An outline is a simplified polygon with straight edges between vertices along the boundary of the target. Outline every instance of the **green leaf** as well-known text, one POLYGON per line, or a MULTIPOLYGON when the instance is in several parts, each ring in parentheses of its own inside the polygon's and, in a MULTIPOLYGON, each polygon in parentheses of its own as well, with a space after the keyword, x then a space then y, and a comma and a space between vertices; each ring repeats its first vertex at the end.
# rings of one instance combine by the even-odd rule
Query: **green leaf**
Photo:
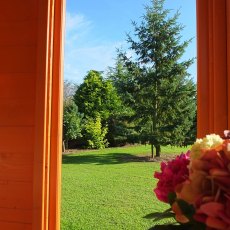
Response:
POLYGON ((188 204, 186 201, 179 199, 177 201, 178 205, 180 208, 182 212, 187 218, 191 220, 192 218, 195 213, 195 209, 194 209, 193 205, 188 204))
POLYGON ((171 206, 176 200, 176 193, 174 192, 172 192, 168 194, 168 201, 171 206))

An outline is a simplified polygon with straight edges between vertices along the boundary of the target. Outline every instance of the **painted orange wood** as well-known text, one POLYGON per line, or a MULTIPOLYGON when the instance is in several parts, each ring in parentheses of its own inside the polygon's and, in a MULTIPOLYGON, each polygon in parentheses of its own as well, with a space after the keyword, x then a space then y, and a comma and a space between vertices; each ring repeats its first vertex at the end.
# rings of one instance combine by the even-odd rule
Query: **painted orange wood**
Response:
POLYGON ((21 223, 4 222, 2 222, 0 221, 0 225, 2 229, 11 230, 30 230, 32 229, 32 225, 31 224, 21 223))
POLYGON ((63 33, 65 3, 64 0, 9 0, 0 2, 0 28, 1 32, 0 41, 0 157, 0 229, 8 230, 60 230, 60 173, 61 159, 62 111, 63 33))
POLYGON ((229 124, 228 113, 228 89, 227 46, 227 27, 226 0, 197 0, 197 25, 198 47, 198 121, 198 137, 202 137, 209 133, 215 133, 223 135, 223 130, 228 129, 229 124))
POLYGON ((228 95, 228 105, 227 103, 228 111, 228 129, 230 129, 230 3, 228 0, 226 3, 227 25, 227 87, 228 91, 227 89, 228 95))
POLYGON ((49 204, 50 209, 49 222, 49 229, 53 229, 60 230, 60 225, 61 189, 61 164, 62 140, 62 110, 63 106, 62 102, 63 94, 63 67, 64 59, 63 61, 64 47, 64 33, 65 5, 65 1, 60 0, 56 0, 54 5, 55 9, 54 22, 54 40, 53 45, 54 49, 53 62, 53 76, 60 76, 58 77, 54 77, 52 83, 53 87, 52 94, 51 129, 51 141, 50 170, 50 178, 52 178, 50 181, 50 195, 49 204))
POLYGON ((0 45, 1 52, 0 53, 0 229, 32 229, 33 202, 33 169, 34 147, 35 131, 34 127, 35 123, 35 95, 36 87, 35 83, 36 77, 36 70, 37 40, 36 36, 37 24, 36 16, 37 14, 37 2, 34 0, 20 1, 10 0, 0 2, 0 28, 1 32, 0 45))

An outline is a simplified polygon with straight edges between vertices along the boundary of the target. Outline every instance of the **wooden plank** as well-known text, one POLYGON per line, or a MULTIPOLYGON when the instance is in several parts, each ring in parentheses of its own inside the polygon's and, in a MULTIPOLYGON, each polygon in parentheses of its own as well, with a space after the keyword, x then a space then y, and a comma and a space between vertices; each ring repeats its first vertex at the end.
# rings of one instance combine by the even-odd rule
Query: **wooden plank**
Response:
POLYGON ((60 218, 61 196, 61 176, 62 140, 62 112, 63 106, 62 102, 63 98, 63 80, 64 46, 64 30, 65 22, 64 24, 65 14, 65 0, 55 0, 55 9, 54 32, 54 39, 53 70, 52 93, 52 106, 51 129, 51 145, 50 168, 50 174, 49 207, 49 229, 56 230, 60 230, 60 218))
MULTIPOLYGON (((5 180, 21 181, 30 182, 32 181, 33 167, 32 162, 33 164, 33 153, 31 152, 26 153, 28 152, 19 153, 21 152, 14 153, 0 152, 0 180, 4 181, 5 180)), ((1 201, 0 204, 1 206, 1 201)))
POLYGON ((209 88, 208 90, 209 84, 209 67, 208 69, 209 63, 209 41, 208 36, 209 32, 208 27, 208 6, 209 0, 197 0, 196 5, 197 3, 197 51, 198 55, 197 60, 197 69, 198 75, 197 82, 198 94, 197 107, 198 118, 197 122, 198 126, 197 135, 198 137, 202 137, 207 134, 209 127, 210 122, 209 111, 209 88))
POLYGON ((226 6, 227 22, 227 76, 228 82, 227 80, 227 85, 228 91, 227 89, 228 95, 228 101, 227 105, 228 111, 228 125, 227 129, 230 130, 230 2, 228 1, 226 1, 226 6))
POLYGON ((227 129, 227 116, 228 112, 227 97, 228 99, 227 90, 227 33, 226 29, 227 27, 226 4, 226 0, 214 0, 213 3, 213 66, 214 64, 213 72, 214 78, 213 87, 210 93, 213 92, 214 96, 213 100, 214 108, 213 116, 214 122, 214 127, 212 131, 213 132, 223 136, 223 130, 227 129))
POLYGON ((37 19, 38 1, 36 0, 4 0, 6 1, 2 2, 0 9, 0 21, 26 21, 33 20, 37 19))
POLYGON ((26 99, 10 99, 0 100, 0 127, 5 126, 32 126, 34 125, 35 115, 34 117, 35 109, 35 100, 33 99, 28 98, 26 99))
POLYGON ((0 2, 0 28, 2 35, 0 38, 0 135, 0 229, 13 230, 31 230, 34 209, 33 202, 33 185, 34 183, 33 178, 34 168, 33 164, 34 160, 34 143, 36 138, 34 125, 35 121, 36 80, 38 76, 37 68, 38 16, 38 0, 5 0, 0 2))
POLYGON ((33 230, 46 230, 45 226, 48 215, 46 215, 46 203, 47 187, 46 178, 49 171, 49 165, 46 159, 49 154, 49 150, 47 153, 47 146, 49 142, 50 135, 47 135, 47 130, 49 130, 49 122, 47 122, 47 115, 50 109, 50 100, 48 92, 48 88, 50 87, 49 77, 50 79, 49 67, 49 63, 52 57, 50 55, 52 49, 52 45, 50 48, 50 39, 49 35, 50 31, 50 22, 53 18, 50 18, 51 2, 53 0, 40 0, 38 7, 38 29, 37 64, 36 99, 36 108, 35 112, 36 116, 35 129, 36 137, 35 142, 33 180, 33 204, 34 208, 32 225, 33 223, 33 230))
POLYGON ((0 229, 5 230, 32 230, 32 224, 18 223, 10 222, 6 222, 0 221, 0 229))
POLYGON ((0 47, 5 46, 13 45, 14 46, 35 46, 37 42, 37 20, 29 21, 19 21, 14 22, 0 21, 0 29, 1 33, 0 40, 0 47), (17 36, 14 35, 17 34, 17 36))
POLYGON ((1 47, 0 48, 1 49, 0 56, 0 73, 36 73, 36 56, 37 50, 36 46, 3 46, 1 47))
POLYGON ((32 210, 23 209, 7 208, 0 208, 0 221, 4 221, 15 222, 22 223, 31 224, 32 214, 32 210))
POLYGON ((197 25, 198 47, 198 123, 198 137, 202 137, 210 133, 215 133, 223 136, 223 130, 227 129, 228 125, 228 97, 227 93, 228 91, 227 87, 228 83, 227 78, 227 34, 226 0, 197 0, 197 25))
POLYGON ((21 99, 30 99, 35 98, 35 74, 22 74, 20 73, 12 74, 6 73, 8 74, 0 74, 0 98, 1 100, 8 99, 16 99, 14 98, 21 99), (10 91, 9 89, 8 87, 10 87, 10 91))
MULTIPOLYGON (((30 152, 30 153, 34 151, 34 138, 35 140, 34 131, 34 127, 0 127, 0 153, 11 152, 9 153, 26 152, 30 152)), ((1 166, 1 161, 0 163, 0 168, 1 166)))
MULTIPOLYGON (((32 192, 32 177, 29 182, 21 181, 11 181, 4 179, 6 180, 0 180, 0 191, 1 189, 0 198, 0 212, 4 212, 4 209, 9 210, 11 210, 10 212, 14 212, 12 210, 16 210, 15 215, 21 211, 19 210, 23 210, 27 211, 24 213, 31 213, 32 208, 32 199, 33 201, 32 192)), ((0 220, 5 220, 10 221, 10 220, 11 219, 4 219, 2 215, 0 213, 0 220)), ((31 222, 31 214, 27 217, 27 222, 31 222)), ((19 221, 15 219, 14 220, 12 219, 11 221, 19 221)), ((27 176, 31 177, 31 175, 31 174, 27 176)), ((24 222, 23 220, 20 221, 24 222)))

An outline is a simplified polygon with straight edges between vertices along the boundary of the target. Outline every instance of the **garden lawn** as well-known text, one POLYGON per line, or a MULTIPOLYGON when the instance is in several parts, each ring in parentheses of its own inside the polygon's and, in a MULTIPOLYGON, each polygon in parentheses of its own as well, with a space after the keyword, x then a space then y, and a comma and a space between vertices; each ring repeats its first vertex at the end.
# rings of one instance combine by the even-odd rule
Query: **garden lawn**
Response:
MULTIPOLYGON (((159 162, 146 162, 144 158, 138 156, 150 156, 150 146, 129 146, 131 147, 111 148, 95 151, 84 151, 74 154, 63 156, 62 179, 62 203, 61 230, 99 230, 106 229, 111 230, 128 229, 132 230, 147 229, 153 225, 153 221, 142 218, 148 214, 155 211, 162 211, 169 206, 157 201, 152 191, 157 181, 153 179, 153 172, 159 169, 159 162)), ((163 147, 161 152, 170 154, 179 153, 186 150, 181 148, 163 147)))

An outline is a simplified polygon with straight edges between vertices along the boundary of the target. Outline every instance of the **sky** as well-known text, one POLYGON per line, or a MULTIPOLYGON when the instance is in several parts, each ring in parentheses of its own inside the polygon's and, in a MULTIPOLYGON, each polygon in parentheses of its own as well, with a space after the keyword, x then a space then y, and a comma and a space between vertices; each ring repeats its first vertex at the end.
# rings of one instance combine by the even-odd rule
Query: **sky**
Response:
MULTIPOLYGON (((64 78, 77 84, 81 84, 84 78, 89 70, 105 71, 110 66, 114 66, 116 55, 116 49, 123 47, 124 50, 128 51, 128 45, 126 41, 126 34, 129 33, 133 36, 133 27, 131 23, 133 21, 138 23, 142 21, 142 17, 145 13, 145 9, 144 6, 152 4, 150 0, 66 0, 66 20, 65 43, 65 53, 64 78)), ((165 0, 165 8, 170 9, 174 12, 179 9, 181 14, 178 22, 183 24, 185 27, 181 34, 182 36, 182 40, 193 38, 183 57, 186 60, 193 57, 196 57, 196 0, 165 0)), ((196 62, 190 67, 189 72, 196 82, 196 62)))

